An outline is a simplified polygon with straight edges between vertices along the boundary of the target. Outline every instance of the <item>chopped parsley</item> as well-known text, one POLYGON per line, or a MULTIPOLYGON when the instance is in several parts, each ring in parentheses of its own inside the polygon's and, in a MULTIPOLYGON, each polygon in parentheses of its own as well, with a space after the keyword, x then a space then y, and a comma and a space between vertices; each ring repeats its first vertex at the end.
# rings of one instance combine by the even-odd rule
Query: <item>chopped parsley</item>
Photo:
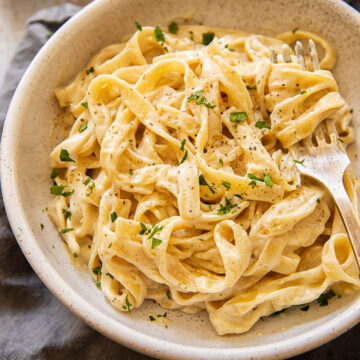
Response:
POLYGON ((188 151, 189 150, 185 149, 185 153, 182 159, 180 160, 179 165, 180 165, 186 161, 188 155, 188 151))
POLYGON ((138 233, 141 235, 145 234, 148 229, 147 229, 145 224, 141 222, 140 221, 141 231, 138 233))
POLYGON ((229 121, 232 122, 236 123, 243 122, 246 120, 247 120, 248 116, 246 112, 232 112, 229 117, 229 121))
POLYGON ((181 145, 180 150, 183 151, 184 151, 184 147, 186 142, 186 139, 184 139, 181 141, 181 145))
POLYGON ((93 267, 92 271, 95 275, 100 276, 102 273, 101 268, 102 267, 98 266, 94 268, 93 267))
POLYGON ((222 181, 222 183, 221 184, 227 189, 225 190, 230 190, 231 187, 231 183, 226 181, 222 181))
POLYGON ((237 206, 236 204, 232 204, 230 200, 226 197, 225 198, 225 206, 220 203, 219 208, 217 212, 218 215, 224 215, 230 212, 231 209, 237 206))
POLYGON ((224 165, 223 161, 220 157, 219 162, 221 165, 222 167, 224 165))
POLYGON ((165 51, 168 51, 167 47, 164 47, 165 37, 163 32, 159 26, 156 26, 154 30, 153 37, 156 41, 160 42, 161 46, 163 47, 165 51))
POLYGON ((249 179, 257 181, 264 182, 264 180, 258 177, 251 173, 249 173, 247 174, 249 179))
POLYGON ((136 28, 140 31, 142 31, 142 27, 136 20, 135 22, 136 28))
POLYGON ((242 200, 243 200, 243 196, 240 194, 234 194, 234 196, 242 200))
POLYGON ((252 87, 251 87, 248 85, 246 85, 246 89, 249 90, 256 90, 257 89, 257 85, 255 85, 252 87))
POLYGON ((69 155, 69 152, 65 149, 61 149, 60 156, 59 156, 61 161, 75 162, 75 160, 71 159, 69 155))
POLYGON ((300 160, 293 159, 293 162, 299 164, 303 165, 303 164, 305 160, 306 159, 300 160))
POLYGON ((199 185, 208 186, 209 190, 214 194, 215 194, 215 192, 212 188, 207 182, 203 175, 201 174, 199 177, 199 185))
POLYGON ((255 127, 262 129, 271 129, 271 127, 263 121, 258 121, 255 123, 255 127))
POLYGON ((171 294, 170 290, 167 290, 166 293, 167 298, 170 300, 171 300, 171 294))
POLYGON ((190 37, 191 40, 194 41, 194 36, 193 31, 189 31, 190 37))
POLYGON ((328 304, 328 300, 336 296, 335 292, 331 289, 327 292, 322 294, 316 299, 320 306, 327 306, 328 304))
POLYGON ((87 129, 88 125, 88 123, 83 123, 79 128, 79 132, 81 133, 87 129))
POLYGON ((54 195, 62 195, 63 191, 66 186, 60 185, 55 185, 50 188, 50 193, 54 195))
POLYGON ((274 185, 271 178, 270 174, 265 174, 264 177, 264 181, 266 185, 272 187, 274 185))
POLYGON ((44 224, 41 223, 40 226, 41 230, 45 229, 44 228, 44 224))
POLYGON ((55 33, 51 31, 49 32, 48 32, 47 36, 46 36, 48 40, 53 34, 55 33))
MULTIPOLYGON (((162 225, 158 226, 159 225, 154 225, 151 229, 147 229, 149 230, 145 233, 147 234, 151 234, 148 236, 148 240, 149 239, 153 238, 156 233, 161 231, 163 228, 163 226, 162 225)), ((160 242, 161 244, 161 239, 160 242)))
POLYGON ((117 214, 114 210, 114 212, 112 212, 110 216, 111 218, 112 223, 114 223, 117 218, 117 214))
POLYGON ((84 185, 88 185, 90 183, 91 179, 89 176, 83 183, 84 185))
POLYGON ((211 109, 217 106, 215 105, 211 105, 211 104, 206 102, 206 99, 204 95, 203 96, 204 90, 199 90, 194 94, 187 98, 187 99, 189 102, 193 100, 197 100, 196 103, 198 105, 202 105, 206 106, 206 107, 211 109))
POLYGON ((132 305, 129 300, 128 298, 128 294, 125 299, 126 307, 128 312, 131 312, 131 309, 132 305))
POLYGON ((59 169, 53 168, 51 172, 50 177, 52 179, 56 178, 58 176, 58 172, 56 171, 59 169))
POLYGON ((175 34, 178 32, 179 28, 176 22, 172 22, 168 25, 168 29, 170 33, 175 34))
POLYGON ((85 108, 88 109, 88 102, 84 102, 80 104, 85 108))
POLYGON ((344 141, 340 138, 338 138, 338 141, 342 143, 344 143, 344 141))
POLYGON ((107 272, 106 275, 107 276, 111 278, 112 279, 114 279, 114 277, 111 273, 107 272))
POLYGON ((152 238, 151 249, 153 249, 162 243, 162 240, 159 239, 154 237, 152 238))
POLYGON ((71 215, 72 215, 71 211, 65 210, 67 209, 62 209, 62 213, 63 212, 65 216, 65 220, 70 219, 71 219, 71 215))
POLYGON ((61 229, 60 233, 63 234, 68 233, 66 232, 70 232, 74 230, 74 228, 63 228, 65 229, 61 229))
POLYGON ((203 33, 202 36, 203 44, 206 46, 210 44, 214 38, 215 34, 211 32, 207 33, 203 33))
POLYGON ((73 253, 74 258, 77 258, 78 256, 78 254, 77 253, 73 253))
POLYGON ((231 52, 234 52, 235 50, 236 49, 230 48, 228 47, 228 43, 227 45, 226 43, 225 48, 231 52))
POLYGON ((112 247, 112 243, 111 241, 108 247, 108 249, 112 247))
POLYGON ((316 200, 317 203, 320 203, 320 199, 318 197, 316 200))
POLYGON ((310 306, 308 304, 300 308, 301 311, 306 311, 304 312, 308 311, 310 306))
POLYGON ((286 311, 287 309, 288 308, 284 308, 284 309, 277 311, 274 312, 269 315, 270 316, 276 316, 286 311))
POLYGON ((88 194, 87 193, 88 198, 92 193, 94 188, 95 188, 95 184, 93 181, 89 186, 89 190, 90 190, 88 194))
POLYGON ((353 113, 353 109, 351 109, 349 111, 351 115, 353 113))
POLYGON ((130 175, 133 175, 133 169, 130 169, 129 172, 130 175))
POLYGON ((306 92, 308 91, 304 90, 300 92, 299 95, 302 95, 308 93, 306 92))
POLYGON ((153 315, 149 315, 150 322, 151 321, 155 321, 156 319, 153 315))
POLYGON ((293 35, 294 34, 300 29, 298 28, 294 28, 292 31, 293 35))
POLYGON ((204 241, 206 239, 200 238, 199 239, 200 241, 204 241))
POLYGON ((94 67, 90 67, 90 68, 86 70, 86 74, 89 75, 89 74, 94 72, 94 67))

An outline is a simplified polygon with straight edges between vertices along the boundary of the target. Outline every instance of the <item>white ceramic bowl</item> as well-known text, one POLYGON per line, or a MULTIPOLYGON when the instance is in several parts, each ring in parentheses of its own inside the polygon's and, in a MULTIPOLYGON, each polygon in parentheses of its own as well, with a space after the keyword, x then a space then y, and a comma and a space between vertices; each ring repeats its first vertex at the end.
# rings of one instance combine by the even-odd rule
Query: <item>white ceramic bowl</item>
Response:
POLYGON ((218 336, 212 328, 205 313, 194 316, 170 311, 171 326, 166 330, 147 320, 149 311, 160 312, 159 308, 150 302, 129 314, 119 313, 108 304, 86 271, 78 271, 68 254, 62 241, 43 210, 50 201, 49 153, 54 144, 48 140, 51 125, 59 109, 53 93, 55 86, 66 82, 85 66, 90 57, 106 45, 117 42, 135 31, 134 20, 144 25, 167 25, 175 16, 192 15, 195 21, 211 26, 235 28, 272 35, 297 27, 318 33, 332 42, 338 53, 338 61, 335 72, 342 94, 354 109, 355 119, 360 111, 360 73, 358 69, 360 54, 360 15, 343 2, 334 0, 269 1, 265 0, 218 0, 147 1, 135 0, 98 0, 83 10, 62 27, 39 52, 24 76, 14 96, 7 116, 2 139, 2 186, 7 213, 14 233, 26 257, 39 276, 53 293, 72 311, 91 326, 114 340, 134 349, 160 358, 181 359, 271 359, 288 357, 323 344, 358 323, 360 316, 360 299, 355 295, 332 301, 328 307, 314 306, 306 313, 293 309, 278 317, 258 322, 250 332, 239 336, 218 336), (40 222, 45 224, 45 230, 40 232, 40 222))

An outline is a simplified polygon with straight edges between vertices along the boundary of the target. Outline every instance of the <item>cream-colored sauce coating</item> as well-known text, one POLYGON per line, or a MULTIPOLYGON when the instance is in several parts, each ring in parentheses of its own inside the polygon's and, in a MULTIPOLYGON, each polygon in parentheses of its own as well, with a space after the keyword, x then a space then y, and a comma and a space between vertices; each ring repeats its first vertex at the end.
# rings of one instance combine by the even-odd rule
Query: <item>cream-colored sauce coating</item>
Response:
MULTIPOLYGON (((56 96, 73 120, 70 134, 50 154, 57 175, 54 179, 63 194, 55 196, 48 213, 76 258, 90 249, 89 269, 97 284, 112 305, 121 311, 129 311, 140 306, 146 298, 153 299, 166 309, 177 309, 192 313, 206 309, 218 334, 244 333, 261 317, 290 306, 311 302, 330 287, 335 287, 338 294, 358 290, 360 286, 355 260, 339 216, 329 196, 318 185, 308 182, 301 176, 291 155, 291 146, 312 134, 316 127, 327 118, 334 119, 341 140, 345 147, 354 141, 354 131, 350 124, 351 114, 330 71, 336 60, 332 46, 314 34, 300 31, 286 33, 273 38, 230 30, 182 26, 176 35, 145 27, 135 33, 126 43, 111 45, 100 51, 70 85, 56 91, 56 96), (282 44, 312 37, 325 50, 320 72, 305 71, 295 63, 287 63, 271 64, 270 46, 280 54, 282 44), (214 39, 206 46, 202 43, 203 33, 215 33, 214 39)), ((345 185, 355 209, 359 208, 358 183, 350 168, 345 175, 345 185)))

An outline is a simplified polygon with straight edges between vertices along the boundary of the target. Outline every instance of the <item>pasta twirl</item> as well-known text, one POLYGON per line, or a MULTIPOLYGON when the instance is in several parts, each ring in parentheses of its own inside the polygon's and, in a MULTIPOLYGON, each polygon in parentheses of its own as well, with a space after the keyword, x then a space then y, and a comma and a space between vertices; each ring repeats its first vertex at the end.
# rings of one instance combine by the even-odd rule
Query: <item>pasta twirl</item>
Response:
MULTIPOLYGON (((311 302, 334 285, 338 294, 359 289, 358 273, 348 240, 336 209, 324 189, 299 175, 291 150, 294 144, 312 135, 317 126, 327 118, 335 119, 341 142, 346 146, 354 140, 349 107, 339 93, 337 85, 330 71, 335 61, 335 51, 326 41, 316 35, 301 31, 285 33, 274 38, 231 30, 181 26, 177 35, 164 33, 160 28, 143 27, 124 43, 109 46, 100 51, 70 85, 55 91, 67 119, 73 120, 69 135, 51 152, 53 185, 51 192, 57 195, 49 208, 49 215, 75 257, 87 257, 89 269, 97 285, 112 305, 121 311, 128 311, 141 306, 145 299, 153 299, 163 307, 193 313, 206 310, 217 332, 222 334, 246 332, 261 317, 291 306, 311 302), (305 71, 295 63, 270 63, 270 46, 280 53, 282 44, 303 38, 313 38, 325 51, 319 72, 305 71)), ((354 206, 358 212, 358 183, 350 168, 345 177, 345 184, 354 206)))

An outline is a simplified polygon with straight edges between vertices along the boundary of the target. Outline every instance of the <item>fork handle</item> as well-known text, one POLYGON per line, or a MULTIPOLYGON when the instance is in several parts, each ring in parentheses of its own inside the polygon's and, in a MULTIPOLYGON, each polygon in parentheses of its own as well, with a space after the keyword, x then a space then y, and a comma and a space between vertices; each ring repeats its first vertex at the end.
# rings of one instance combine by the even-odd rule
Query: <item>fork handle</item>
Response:
POLYGON ((347 233, 349 238, 350 243, 355 254, 355 258, 360 270, 360 260, 359 262, 360 254, 360 226, 359 221, 357 217, 351 202, 346 191, 342 181, 341 183, 337 183, 336 188, 331 189, 331 192, 347 233))

